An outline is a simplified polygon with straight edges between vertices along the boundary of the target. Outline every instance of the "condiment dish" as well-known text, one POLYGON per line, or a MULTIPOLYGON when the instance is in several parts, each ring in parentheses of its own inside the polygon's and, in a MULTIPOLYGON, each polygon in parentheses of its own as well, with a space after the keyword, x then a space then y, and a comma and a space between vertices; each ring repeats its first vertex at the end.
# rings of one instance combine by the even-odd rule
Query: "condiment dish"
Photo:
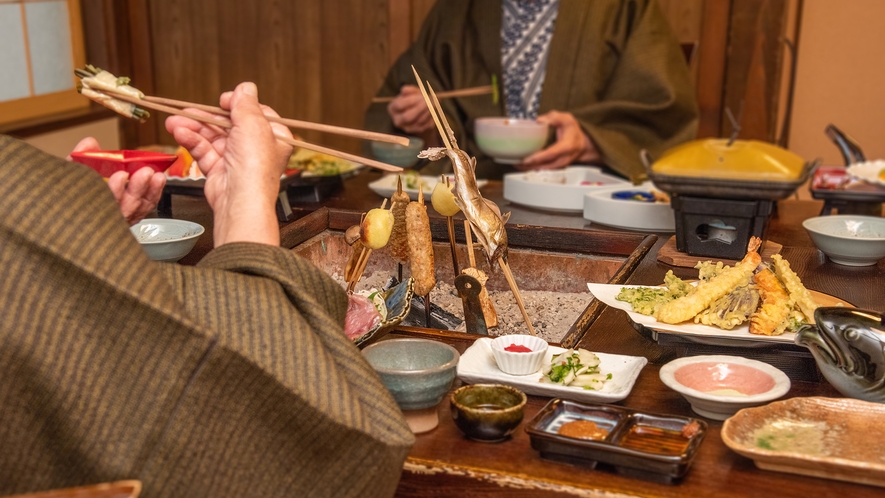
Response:
POLYGON ((524 415, 524 407, 527 401, 526 395, 521 391, 513 387, 499 384, 474 384, 460 387, 450 397, 452 416, 456 425, 468 438, 483 442, 498 442, 507 439, 520 424, 524 415))
POLYGON ((781 397, 787 393, 791 385, 789 378, 780 370, 766 363, 737 356, 715 355, 703 355, 676 359, 663 366, 659 374, 662 382, 670 388, 680 393, 691 404, 692 410, 703 416, 716 420, 724 420, 743 408, 762 405, 781 397))
POLYGON ((130 227, 131 232, 150 258, 156 261, 175 262, 187 255, 194 247, 198 239, 205 231, 203 226, 189 221, 173 219, 159 218, 155 219, 146 219, 130 227))
POLYGON ((885 256, 885 219, 878 217, 854 215, 832 215, 812 218, 803 221, 803 225, 817 248, 823 252, 835 263, 848 266, 869 266, 874 265, 885 256))
POLYGON ((548 343, 539 337, 519 334, 513 334, 496 337, 491 343, 491 349, 496 362, 500 370, 511 375, 527 375, 537 373, 541 368, 548 349, 548 343))

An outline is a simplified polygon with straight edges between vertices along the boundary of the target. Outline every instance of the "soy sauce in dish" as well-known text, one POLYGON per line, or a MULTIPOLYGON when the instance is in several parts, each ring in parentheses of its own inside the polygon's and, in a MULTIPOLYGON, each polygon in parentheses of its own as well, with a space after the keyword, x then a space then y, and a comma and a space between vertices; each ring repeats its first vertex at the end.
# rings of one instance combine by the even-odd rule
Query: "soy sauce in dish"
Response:
POLYGON ((634 425, 623 437, 620 442, 621 447, 633 449, 649 453, 668 455, 680 455, 686 451, 690 440, 680 431, 673 430, 643 425, 634 425))

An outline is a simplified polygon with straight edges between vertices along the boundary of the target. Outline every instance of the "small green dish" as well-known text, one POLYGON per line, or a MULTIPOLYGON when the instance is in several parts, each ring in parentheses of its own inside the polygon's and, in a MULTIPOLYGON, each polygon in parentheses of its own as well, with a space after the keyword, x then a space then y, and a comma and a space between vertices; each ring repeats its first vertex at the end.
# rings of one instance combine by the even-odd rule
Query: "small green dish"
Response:
POLYGON ((461 387, 451 394, 451 413, 457 427, 470 439, 482 442, 498 442, 506 440, 520 424, 524 415, 524 407, 528 398, 523 392, 513 387, 497 384, 475 384, 461 387))

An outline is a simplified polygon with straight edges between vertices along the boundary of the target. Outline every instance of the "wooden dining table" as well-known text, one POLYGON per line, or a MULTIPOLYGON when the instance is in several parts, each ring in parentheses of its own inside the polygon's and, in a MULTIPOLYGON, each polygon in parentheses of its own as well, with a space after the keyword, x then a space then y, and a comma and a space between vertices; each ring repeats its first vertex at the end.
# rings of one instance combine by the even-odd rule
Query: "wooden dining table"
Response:
MULTIPOLYGON (((885 489, 867 485, 758 469, 752 461, 727 448, 721 437, 722 422, 706 419, 708 432, 687 475, 673 483, 660 482, 649 475, 626 475, 603 465, 594 469, 542 459, 532 447, 528 435, 521 426, 508 440, 500 443, 481 443, 469 440, 455 427, 447 398, 438 406, 439 426, 430 432, 416 435, 416 442, 406 462, 397 494, 404 497, 481 496, 581 496, 604 497, 647 496, 717 496, 732 497, 759 496, 836 496, 869 497, 885 495, 885 489)), ((593 351, 646 357, 649 363, 643 368, 630 394, 617 404, 635 411, 697 417, 683 396, 667 388, 659 378, 660 366, 674 358, 714 352, 762 357, 764 361, 784 362, 793 381, 785 398, 813 396, 842 397, 831 385, 821 378, 809 356, 790 350, 767 352, 736 347, 706 346, 689 342, 658 342, 644 331, 635 328, 625 312, 605 306, 576 345, 593 351)), ((767 225, 765 238, 783 246, 780 252, 810 289, 830 295, 861 308, 885 311, 885 259, 870 267, 848 267, 834 264, 815 248, 800 222, 821 212, 822 201, 788 199, 779 201, 767 225)), ((332 213, 364 212, 379 205, 382 199, 367 187, 380 176, 366 171, 346 181, 341 189, 322 200, 294 205, 292 220, 280 224, 284 233, 298 223, 298 219, 324 207, 332 213)), ((577 213, 547 212, 513 204, 504 199, 502 183, 492 181, 481 192, 511 214, 509 227, 536 227, 541 234, 545 227, 598 231, 601 238, 619 230, 595 225, 577 213)), ((673 234, 659 232, 653 246, 626 279, 628 284, 657 285, 669 269, 682 277, 697 278, 697 269, 670 266, 658 260, 658 253, 673 234)), ((479 336, 455 332, 401 326, 387 338, 418 336, 447 342, 463 353, 479 336)), ((211 235, 211 214, 198 198, 173 198, 176 216, 203 224, 211 235)), ((525 409, 524 426, 550 401, 548 397, 530 395, 525 409)), ((205 237, 182 263, 193 264, 211 249, 211 237, 205 237)), ((431 218, 440 217, 429 208, 431 218)), ((457 379, 452 389, 461 385, 457 379)))

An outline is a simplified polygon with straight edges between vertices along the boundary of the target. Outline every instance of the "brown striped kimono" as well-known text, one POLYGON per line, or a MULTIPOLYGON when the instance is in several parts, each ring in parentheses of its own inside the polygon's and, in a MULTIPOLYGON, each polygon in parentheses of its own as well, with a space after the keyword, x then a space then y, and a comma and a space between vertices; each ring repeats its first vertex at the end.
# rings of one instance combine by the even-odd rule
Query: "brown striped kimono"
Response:
POLYGON ((413 438, 395 403, 370 366, 342 332, 347 299, 341 287, 312 264, 281 248, 249 243, 227 244, 209 253, 196 268, 151 262, 129 231, 105 183, 90 169, 55 158, 0 134, 0 495, 127 479, 141 479, 147 497, 382 496, 393 494, 413 438))
MULTIPOLYGON (((572 113, 600 152, 605 165, 636 181, 646 177, 639 153, 644 147, 656 158, 666 149, 696 137, 698 111, 693 88, 683 54, 656 0, 559 0, 559 9, 551 42, 538 114, 556 110, 572 113)), ((403 84, 416 84, 411 64, 436 92, 489 85, 493 74, 501 79, 501 39, 502 9, 500 0, 448 0, 436 2, 425 20, 417 39, 392 67, 379 91, 378 96, 396 95, 403 84)), ((479 117, 505 115, 503 99, 496 104, 489 95, 442 99, 441 104, 462 148, 477 159, 477 177, 498 178, 513 169, 509 166, 495 163, 478 148, 473 138, 474 120, 479 117)), ((385 132, 397 132, 386 110, 388 104, 373 104, 367 109, 365 128, 385 132)), ((446 161, 438 161, 433 169, 448 166, 446 161)))

